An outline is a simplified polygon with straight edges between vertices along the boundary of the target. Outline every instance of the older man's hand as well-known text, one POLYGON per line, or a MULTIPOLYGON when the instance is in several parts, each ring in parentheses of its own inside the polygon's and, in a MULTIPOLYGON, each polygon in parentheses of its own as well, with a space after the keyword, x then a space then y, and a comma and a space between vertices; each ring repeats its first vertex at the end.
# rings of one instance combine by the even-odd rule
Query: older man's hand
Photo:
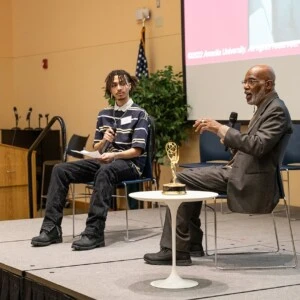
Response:
POLYGON ((201 118, 197 120, 196 120, 193 126, 195 128, 195 132, 200 132, 200 134, 204 131, 209 131, 214 133, 217 134, 222 124, 218 122, 215 120, 208 118, 201 118))

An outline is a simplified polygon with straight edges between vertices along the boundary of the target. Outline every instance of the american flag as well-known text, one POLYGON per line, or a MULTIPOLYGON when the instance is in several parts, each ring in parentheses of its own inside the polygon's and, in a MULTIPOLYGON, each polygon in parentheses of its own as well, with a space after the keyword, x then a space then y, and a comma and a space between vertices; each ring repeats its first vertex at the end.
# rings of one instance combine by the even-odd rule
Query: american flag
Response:
POLYGON ((146 57, 145 52, 145 26, 143 26, 141 32, 141 39, 140 41, 138 54, 136 68, 136 76, 139 80, 142 76, 144 76, 148 77, 148 66, 146 57))

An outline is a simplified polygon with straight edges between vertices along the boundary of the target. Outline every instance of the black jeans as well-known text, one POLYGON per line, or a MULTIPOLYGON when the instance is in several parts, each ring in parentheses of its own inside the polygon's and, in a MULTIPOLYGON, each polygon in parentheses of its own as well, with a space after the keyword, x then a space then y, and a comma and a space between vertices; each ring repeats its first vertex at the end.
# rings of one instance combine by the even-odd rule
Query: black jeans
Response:
POLYGON ((63 214, 63 210, 68 192, 69 184, 74 183, 85 183, 94 181, 94 189, 90 201, 90 205, 84 233, 95 236, 101 236, 105 228, 105 223, 109 206, 111 204, 114 185, 124 180, 130 180, 139 178, 139 174, 130 160, 116 160, 108 164, 100 164, 98 160, 94 159, 85 159, 77 161, 57 164, 53 169, 48 190, 45 216, 41 229, 49 232, 56 226, 60 227, 62 222, 63 214))

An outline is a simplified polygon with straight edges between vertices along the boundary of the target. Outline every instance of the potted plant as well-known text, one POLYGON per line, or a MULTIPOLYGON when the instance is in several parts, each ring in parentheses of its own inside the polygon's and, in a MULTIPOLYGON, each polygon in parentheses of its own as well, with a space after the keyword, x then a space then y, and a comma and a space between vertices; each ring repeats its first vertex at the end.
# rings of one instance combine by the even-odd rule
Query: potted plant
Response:
POLYGON ((179 147, 187 137, 187 133, 186 129, 187 123, 187 116, 189 107, 186 103, 184 96, 184 91, 182 79, 182 72, 174 73, 172 66, 165 66, 163 70, 158 70, 154 73, 150 73, 148 77, 142 77, 133 95, 134 102, 142 107, 155 119, 156 141, 156 152, 154 164, 154 168, 155 176, 159 182, 161 171, 160 165, 164 164, 164 159, 166 155, 165 148, 166 143, 171 141, 176 143, 179 147))

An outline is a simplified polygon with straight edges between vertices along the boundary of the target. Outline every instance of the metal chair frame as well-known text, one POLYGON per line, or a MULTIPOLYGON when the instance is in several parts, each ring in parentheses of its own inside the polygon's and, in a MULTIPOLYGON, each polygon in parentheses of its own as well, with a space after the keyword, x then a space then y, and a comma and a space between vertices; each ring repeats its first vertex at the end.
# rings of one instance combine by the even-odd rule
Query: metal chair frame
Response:
MULTIPOLYGON (((49 167, 54 167, 54 165, 62 162, 66 162, 67 161, 69 156, 72 157, 82 159, 83 155, 79 153, 74 152, 71 150, 75 150, 79 151, 82 150, 85 146, 89 137, 89 135, 87 136, 83 136, 75 134, 73 134, 70 139, 63 154, 63 160, 50 160, 46 161, 43 163, 42 174, 41 195, 40 199, 41 215, 42 217, 42 205, 43 199, 47 199, 47 195, 43 193, 44 191, 46 168, 49 167)), ((74 199, 75 193, 75 186, 74 184, 70 185, 70 186, 72 197, 72 199, 74 199)))
MULTIPOLYGON (((130 210, 129 206, 128 195, 128 187, 130 184, 134 184, 138 183, 142 184, 147 182, 154 186, 154 190, 157 190, 157 184, 156 179, 152 178, 153 179, 147 178, 143 178, 145 179, 140 179, 132 181, 124 181, 120 183, 117 187, 118 188, 123 188, 124 190, 124 195, 111 195, 115 198, 121 198, 125 199, 126 207, 125 211, 126 217, 126 234, 123 239, 127 242, 131 242, 139 240, 150 237, 150 236, 134 239, 129 237, 129 222, 128 211, 130 210)), ((160 217, 161 227, 163 227, 163 219, 162 219, 160 203, 157 203, 159 209, 159 213, 160 217)), ((157 233, 152 235, 151 236, 151 237, 156 235, 162 233, 157 233)), ((153 188, 149 189, 147 190, 153 190, 151 189, 153 188)), ((152 208, 154 207, 153 205, 152 208)))
MULTIPOLYGON (((120 198, 125 199, 125 204, 126 204, 125 208, 126 224, 126 233, 123 239, 127 242, 131 242, 143 239, 150 237, 150 236, 134 239, 129 237, 129 220, 128 211, 130 210, 128 198, 128 186, 131 184, 142 184, 146 183, 150 184, 154 186, 154 190, 157 190, 157 183, 156 179, 152 178, 151 180, 148 178, 143 178, 139 179, 130 181, 124 181, 116 185, 116 189, 120 189, 118 188, 124 189, 124 195, 119 195, 115 194, 111 196, 114 198, 120 198)), ((93 189, 93 183, 90 183, 85 186, 86 192, 83 196, 91 196, 91 192, 93 189)), ((160 217, 161 227, 163 226, 163 221, 161 212, 161 208, 159 203, 157 203, 159 209, 159 213, 160 217)), ((73 237, 75 237, 75 222, 73 222, 73 237)), ((156 234, 152 235, 151 236, 151 237, 155 235, 158 235, 156 234)), ((152 188, 150 189, 146 189, 148 190, 152 190, 152 188)), ((154 208, 153 205, 152 208, 154 208)))
MULTIPOLYGON (((113 198, 121 198, 125 199, 126 207, 125 211, 126 215, 126 234, 124 238, 125 241, 130 242, 147 238, 151 236, 149 236, 136 239, 129 238, 129 222, 128 213, 129 209, 128 196, 128 186, 132 184, 137 184, 141 185, 145 183, 151 184, 151 191, 152 189, 152 184, 157 191, 157 182, 155 178, 153 178, 152 171, 152 163, 154 158, 155 152, 155 124, 153 118, 149 117, 150 121, 149 128, 149 132, 147 140, 147 155, 146 164, 141 178, 133 180, 127 180, 123 181, 116 185, 116 189, 120 188, 124 188, 124 195, 112 195, 113 198)), ((86 188, 85 193, 80 195, 86 197, 91 195, 91 191, 93 188, 93 181, 92 183, 87 184, 85 188, 86 188)), ((73 201, 73 237, 75 237, 75 221, 74 217, 75 213, 75 201, 73 201)), ((163 223, 160 204, 158 202, 159 214, 160 214, 161 228, 163 225, 163 223)), ((161 234, 157 233, 153 235, 161 234)))
MULTIPOLYGON (((280 167, 281 172, 285 171, 286 173, 286 179, 282 180, 287 182, 287 196, 288 210, 290 215, 291 196, 290 183, 290 172, 293 171, 300 170, 300 124, 293 124, 293 134, 292 134, 288 144, 283 158, 283 162, 281 168, 280 167)), ((297 219, 293 219, 291 220, 295 220, 297 219)))
MULTIPOLYGON (((214 243, 215 247, 214 254, 214 259, 216 268, 224 270, 257 269, 279 269, 294 268, 297 266, 298 262, 295 246, 293 234, 291 225, 291 221, 288 207, 284 191, 283 183, 280 172, 280 167, 282 163, 284 155, 286 149, 291 135, 287 134, 282 138, 281 145, 281 151, 279 159, 278 158, 277 174, 276 178, 279 190, 279 196, 284 202, 284 210, 287 218, 293 252, 293 256, 294 262, 290 265, 284 265, 254 266, 242 267, 244 266, 236 267, 221 267, 218 263, 218 256, 222 254, 218 254, 217 241, 217 224, 216 209, 213 208, 205 203, 205 234, 206 238, 205 247, 206 252, 208 255, 207 244, 207 214, 206 207, 210 208, 214 214, 214 243)), ((283 210, 276 211, 276 207, 272 213, 274 229, 275 233, 277 249, 275 252, 270 251, 258 252, 251 252, 221 253, 224 255, 258 254, 261 253, 265 254, 268 253, 279 253, 280 249, 277 230, 276 225, 274 214, 283 211, 283 210)), ((214 203, 216 206, 216 197, 214 203)))
MULTIPOLYGON (((284 209, 275 211, 275 210, 271 213, 272 217, 276 241, 276 251, 267 251, 245 252, 236 252, 218 253, 217 240, 217 216, 216 209, 212 207, 205 202, 204 204, 205 210, 204 209, 205 221, 205 249, 206 255, 210 256, 214 256, 214 263, 216 268, 222 270, 244 270, 275 269, 279 269, 296 268, 298 264, 297 256, 291 224, 291 220, 289 215, 287 202, 285 198, 283 198, 284 204, 284 209), (255 266, 248 266, 226 267, 220 266, 217 258, 221 255, 242 255, 265 254, 270 254, 279 253, 280 249, 278 235, 275 218, 275 214, 284 211, 287 217, 288 225, 291 241, 293 252, 293 263, 289 265, 255 266), (207 234, 207 207, 213 211, 214 219, 214 252, 210 254, 208 250, 207 239, 208 235, 207 234)), ((214 206, 216 207, 216 197, 214 200, 214 206)))

